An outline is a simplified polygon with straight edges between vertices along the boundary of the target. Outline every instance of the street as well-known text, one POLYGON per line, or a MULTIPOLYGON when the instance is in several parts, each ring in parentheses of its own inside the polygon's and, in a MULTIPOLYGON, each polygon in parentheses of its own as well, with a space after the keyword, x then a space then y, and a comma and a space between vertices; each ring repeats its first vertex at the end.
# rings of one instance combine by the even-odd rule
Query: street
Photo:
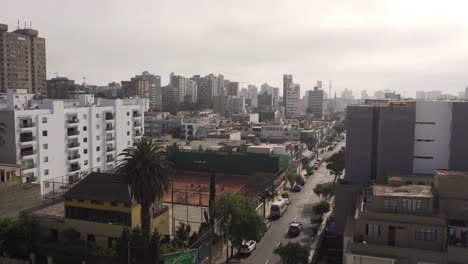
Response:
MULTIPOLYGON (((309 221, 313 215, 312 207, 315 203, 320 201, 320 198, 313 193, 313 189, 317 184, 329 182, 333 181, 333 177, 329 173, 325 167, 324 162, 313 175, 309 176, 303 189, 297 193, 290 193, 291 204, 281 218, 273 221, 271 228, 268 230, 251 255, 243 259, 241 263, 262 264, 275 264, 280 263, 280 257, 272 252, 281 243, 285 244, 289 242, 299 242, 304 245, 310 245, 313 239, 312 230, 312 225, 309 221), (288 236, 287 232, 289 225, 292 221, 298 221, 303 224, 304 228, 302 232, 299 236, 292 238, 288 236)), ((325 159, 332 154, 340 149, 345 143, 344 139, 337 145, 333 151, 323 153, 318 157, 325 159)))

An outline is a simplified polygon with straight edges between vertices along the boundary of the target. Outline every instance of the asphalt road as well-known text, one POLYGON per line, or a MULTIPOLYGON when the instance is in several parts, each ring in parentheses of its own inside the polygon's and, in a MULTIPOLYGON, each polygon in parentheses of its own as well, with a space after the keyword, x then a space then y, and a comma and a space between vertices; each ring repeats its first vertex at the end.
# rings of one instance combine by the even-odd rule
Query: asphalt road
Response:
MULTIPOLYGON (((313 175, 308 177, 307 181, 303 189, 298 193, 291 193, 290 196, 291 203, 284 215, 273 222, 271 227, 266 233, 259 243, 257 243, 257 247, 251 255, 242 259, 241 263, 258 264, 280 264, 280 257, 272 252, 281 243, 285 244, 289 242, 299 242, 304 245, 311 245, 313 240, 311 218, 314 214, 312 208, 315 203, 321 200, 313 193, 313 189, 317 184, 329 182, 333 181, 333 178, 325 168, 325 163, 323 163, 313 175), (290 222, 295 220, 301 222, 305 228, 299 236, 292 238, 288 236, 287 232, 290 222)), ((344 140, 337 145, 333 151, 323 153, 319 156, 323 159, 338 151, 345 144, 344 140)))

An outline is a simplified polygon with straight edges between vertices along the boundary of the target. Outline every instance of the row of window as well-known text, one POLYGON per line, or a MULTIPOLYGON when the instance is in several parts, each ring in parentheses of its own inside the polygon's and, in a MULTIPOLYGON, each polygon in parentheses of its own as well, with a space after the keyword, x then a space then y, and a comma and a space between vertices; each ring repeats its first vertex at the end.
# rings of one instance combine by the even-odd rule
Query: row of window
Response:
POLYGON ((95 209, 70 206, 65 206, 65 217, 69 219, 83 220, 87 221, 103 223, 112 224, 116 224, 130 226, 131 224, 131 213, 120 212, 105 210, 95 209))
MULTIPOLYGON (((429 241, 433 241, 437 240, 437 231, 433 229, 421 228, 419 228, 415 230, 415 240, 429 241)), ((366 236, 371 237, 373 237, 377 238, 381 236, 381 226, 377 224, 366 224, 366 236)))
MULTIPOLYGON (((406 212, 420 212, 422 209, 422 200, 420 199, 402 199, 402 210, 406 212)), ((398 199, 396 198, 384 198, 383 201, 383 208, 385 211, 392 212, 397 212, 397 203, 398 199)))

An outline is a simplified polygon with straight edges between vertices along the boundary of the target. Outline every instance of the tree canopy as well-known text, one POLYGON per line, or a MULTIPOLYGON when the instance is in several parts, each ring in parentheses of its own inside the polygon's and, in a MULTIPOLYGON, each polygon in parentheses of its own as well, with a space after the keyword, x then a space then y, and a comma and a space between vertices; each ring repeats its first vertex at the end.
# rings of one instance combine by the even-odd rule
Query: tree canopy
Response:
POLYGON ((306 246, 302 246, 301 244, 296 242, 296 243, 289 242, 285 245, 281 244, 274 250, 274 253, 280 256, 283 264, 307 264, 308 262, 308 258, 309 254, 308 249, 306 246))
POLYGON ((335 182, 339 179, 343 172, 345 168, 345 153, 343 150, 339 150, 341 151, 335 153, 330 157, 326 160, 327 164, 326 167, 330 172, 330 174, 335 176, 334 181, 335 182))

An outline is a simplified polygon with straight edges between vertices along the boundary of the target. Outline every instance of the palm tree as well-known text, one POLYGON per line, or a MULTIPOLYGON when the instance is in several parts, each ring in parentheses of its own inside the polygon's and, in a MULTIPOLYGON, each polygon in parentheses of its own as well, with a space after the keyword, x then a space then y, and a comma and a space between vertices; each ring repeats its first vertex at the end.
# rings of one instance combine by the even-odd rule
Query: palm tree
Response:
POLYGON ((267 201, 274 200, 274 199, 277 195, 277 193, 274 187, 272 186, 271 186, 267 188, 258 195, 259 199, 263 204, 263 218, 266 218, 266 205, 267 201))
POLYGON ((141 228, 146 234, 150 234, 150 208, 156 201, 162 199, 163 193, 170 190, 171 184, 171 180, 174 175, 173 165, 166 158, 165 152, 159 146, 155 145, 151 139, 147 138, 142 138, 132 147, 126 148, 119 156, 123 157, 115 172, 123 177, 123 183, 129 187, 131 197, 137 201, 141 206, 141 228))
POLYGON ((4 123, 0 122, 0 146, 2 146, 5 142, 5 141, 3 137, 4 134, 5 136, 6 132, 6 125, 4 123))

